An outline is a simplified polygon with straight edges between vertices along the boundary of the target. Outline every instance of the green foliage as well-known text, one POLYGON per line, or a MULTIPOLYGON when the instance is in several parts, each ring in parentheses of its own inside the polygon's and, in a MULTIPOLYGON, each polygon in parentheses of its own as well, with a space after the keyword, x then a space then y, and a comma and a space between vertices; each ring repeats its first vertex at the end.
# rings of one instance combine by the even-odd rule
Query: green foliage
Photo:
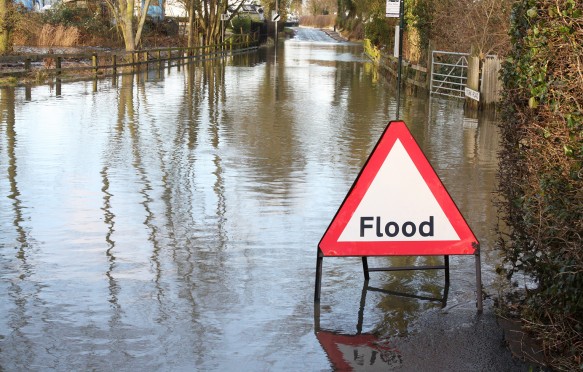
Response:
POLYGON ((420 38, 420 47, 424 52, 428 49, 431 36, 433 17, 435 9, 432 0, 414 0, 406 2, 409 10, 407 13, 407 23, 414 27, 418 30, 420 38))
POLYGON ((108 33, 110 29, 108 20, 101 16, 92 12, 88 8, 74 7, 62 2, 58 2, 48 10, 42 13, 42 22, 54 25, 62 25, 68 27, 78 27, 83 33, 96 34, 108 33))
POLYGON ((248 17, 235 17, 231 20, 232 30, 233 28, 233 33, 238 34, 246 34, 250 32, 251 30, 251 26, 252 20, 248 17))
POLYGON ((62 25, 68 27, 77 27, 84 33, 90 33, 97 34, 109 32, 110 30, 109 20, 98 14, 92 12, 90 9, 73 6, 66 3, 58 2, 49 9, 42 13, 42 22, 54 25, 62 25))
POLYGON ((80 18, 77 14, 76 8, 71 7, 67 6, 62 3, 59 3, 47 11, 43 13, 43 20, 47 23, 54 25, 74 26, 78 23, 80 18))
POLYGON ((523 272, 533 277, 539 287, 527 296, 528 306, 524 314, 533 330, 545 341, 543 345, 557 369, 573 370, 579 367, 583 353, 583 253, 583 76, 578 68, 583 50, 583 3, 572 0, 520 0, 513 9, 511 35, 513 49, 503 66, 502 77, 504 84, 501 163, 499 177, 504 219, 510 230, 509 235, 501 239, 504 256, 509 265, 508 274, 523 272))
POLYGON ((16 86, 18 82, 16 78, 16 77, 11 76, 9 77, 4 77, 0 78, 0 87, 9 86, 16 86))
POLYGON ((374 18, 366 24, 365 27, 365 38, 369 39, 371 43, 375 46, 382 46, 389 45, 391 41, 391 37, 390 36, 392 33, 385 19, 383 18, 374 18))

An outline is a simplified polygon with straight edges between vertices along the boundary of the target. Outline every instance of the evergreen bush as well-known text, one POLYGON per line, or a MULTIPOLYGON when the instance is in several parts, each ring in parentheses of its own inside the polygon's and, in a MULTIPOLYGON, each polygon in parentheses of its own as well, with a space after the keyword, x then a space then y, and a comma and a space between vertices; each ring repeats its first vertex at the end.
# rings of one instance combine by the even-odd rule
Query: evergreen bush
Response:
POLYGON ((241 17, 237 16, 239 17, 234 17, 231 21, 232 28, 234 34, 245 34, 250 32, 251 30, 251 19, 248 17, 241 17))
POLYGON ((365 24, 365 38, 369 39, 373 45, 378 47, 383 46, 387 46, 391 44, 391 40, 390 35, 394 33, 390 29, 387 22, 384 18, 374 18, 365 24))
POLYGON ((511 34, 513 48, 501 71, 504 85, 502 121, 501 125, 502 143, 499 183, 504 223, 508 226, 508 234, 501 236, 501 244, 507 266, 505 270, 509 278, 516 272, 525 273, 535 281, 536 289, 527 292, 525 307, 522 314, 524 323, 540 340, 552 366, 560 370, 583 369, 583 110, 583 2, 576 0, 518 0, 513 9, 511 34))

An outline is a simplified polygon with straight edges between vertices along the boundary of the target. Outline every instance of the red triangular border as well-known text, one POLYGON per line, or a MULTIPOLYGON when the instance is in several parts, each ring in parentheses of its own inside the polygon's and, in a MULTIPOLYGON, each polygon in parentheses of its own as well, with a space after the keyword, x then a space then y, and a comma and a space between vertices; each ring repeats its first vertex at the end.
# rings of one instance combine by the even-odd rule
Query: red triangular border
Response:
POLYGON ((318 246, 324 256, 398 256, 447 255, 464 255, 475 254, 478 242, 461 213, 403 121, 392 121, 388 125, 376 145, 323 236, 318 246), (399 139, 459 237, 461 240, 447 241, 428 241, 364 242, 360 241, 350 242, 337 242, 340 236, 366 193, 392 148, 397 139, 399 139))

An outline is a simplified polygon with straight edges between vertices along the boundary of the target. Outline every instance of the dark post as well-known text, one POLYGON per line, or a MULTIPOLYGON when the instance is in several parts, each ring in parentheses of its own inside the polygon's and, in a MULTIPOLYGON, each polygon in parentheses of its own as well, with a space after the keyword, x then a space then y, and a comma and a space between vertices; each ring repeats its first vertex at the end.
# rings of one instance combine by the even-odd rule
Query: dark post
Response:
POLYGON ((368 257, 364 256, 362 258, 363 269, 364 275, 365 280, 367 281, 370 279, 367 258, 368 257))
POLYGON ((400 103, 401 81, 402 57, 403 43, 402 38, 403 40, 404 18, 404 0, 400 0, 400 8, 399 15, 400 19, 399 34, 399 51, 398 64, 397 92, 396 115, 397 121, 400 117, 400 103))
POLYGON ((364 280, 366 281, 363 284, 363 288, 362 288, 360 305, 358 314, 357 333, 357 334, 361 334, 362 332, 363 323, 364 317, 364 313, 366 302, 366 295, 368 288, 368 280, 364 280))
POLYGON ((323 256, 322 252, 318 247, 317 262, 316 269, 315 290, 314 302, 319 302, 320 300, 321 284, 322 271, 323 261, 323 256))
POLYGON ((446 285, 448 285, 450 284, 449 263, 449 257, 450 256, 446 255, 444 257, 445 276, 445 281, 446 285))
POLYGON ((319 302, 314 304, 314 332, 317 333, 320 329, 320 306, 319 302))
POLYGON ((483 312, 482 293, 481 267, 480 255, 480 251, 479 244, 476 249, 475 257, 476 271, 476 275, 477 297, 477 310, 480 314, 483 312))
POLYGON ((62 88, 61 80, 61 76, 60 78, 61 73, 62 57, 58 56, 60 57, 57 57, 55 62, 56 80, 56 96, 59 97, 61 96, 61 86, 62 88))
POLYGON ((116 75, 117 73, 117 56, 118 55, 114 54, 112 56, 112 69, 113 75, 116 75))
POLYGON ((25 69, 26 71, 30 71, 31 67, 31 60, 30 58, 26 58, 25 61, 25 69))

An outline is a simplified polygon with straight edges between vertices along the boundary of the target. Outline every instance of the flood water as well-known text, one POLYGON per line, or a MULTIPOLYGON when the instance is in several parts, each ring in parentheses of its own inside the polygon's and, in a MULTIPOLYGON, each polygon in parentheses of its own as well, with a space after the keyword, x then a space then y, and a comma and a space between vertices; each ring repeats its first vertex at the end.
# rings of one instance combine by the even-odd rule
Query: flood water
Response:
MULTIPOLYGON (((445 289, 443 271, 374 272, 365 286, 360 258, 324 258, 321 304, 315 308, 313 297, 317 244, 387 123, 395 118, 395 87, 384 80, 364 56, 361 45, 307 41, 297 38, 254 53, 104 80, 63 84, 58 95, 54 86, 4 88, 0 93, 0 370, 79 370, 324 371, 336 369, 374 370, 428 368, 444 358, 461 371, 478 364, 454 347, 449 356, 441 354, 443 340, 481 332, 492 321, 491 301, 486 300, 484 316, 477 316, 474 256, 451 257, 451 285, 445 289)), ((482 271, 486 295, 495 295, 496 212, 492 201, 496 175, 498 138, 495 122, 487 117, 465 119, 461 103, 407 94, 402 96, 402 116, 482 245, 482 271)), ((442 257, 369 258, 371 266, 439 263, 442 257)), ((492 367, 510 362, 500 337, 499 344, 479 346, 492 367)))

